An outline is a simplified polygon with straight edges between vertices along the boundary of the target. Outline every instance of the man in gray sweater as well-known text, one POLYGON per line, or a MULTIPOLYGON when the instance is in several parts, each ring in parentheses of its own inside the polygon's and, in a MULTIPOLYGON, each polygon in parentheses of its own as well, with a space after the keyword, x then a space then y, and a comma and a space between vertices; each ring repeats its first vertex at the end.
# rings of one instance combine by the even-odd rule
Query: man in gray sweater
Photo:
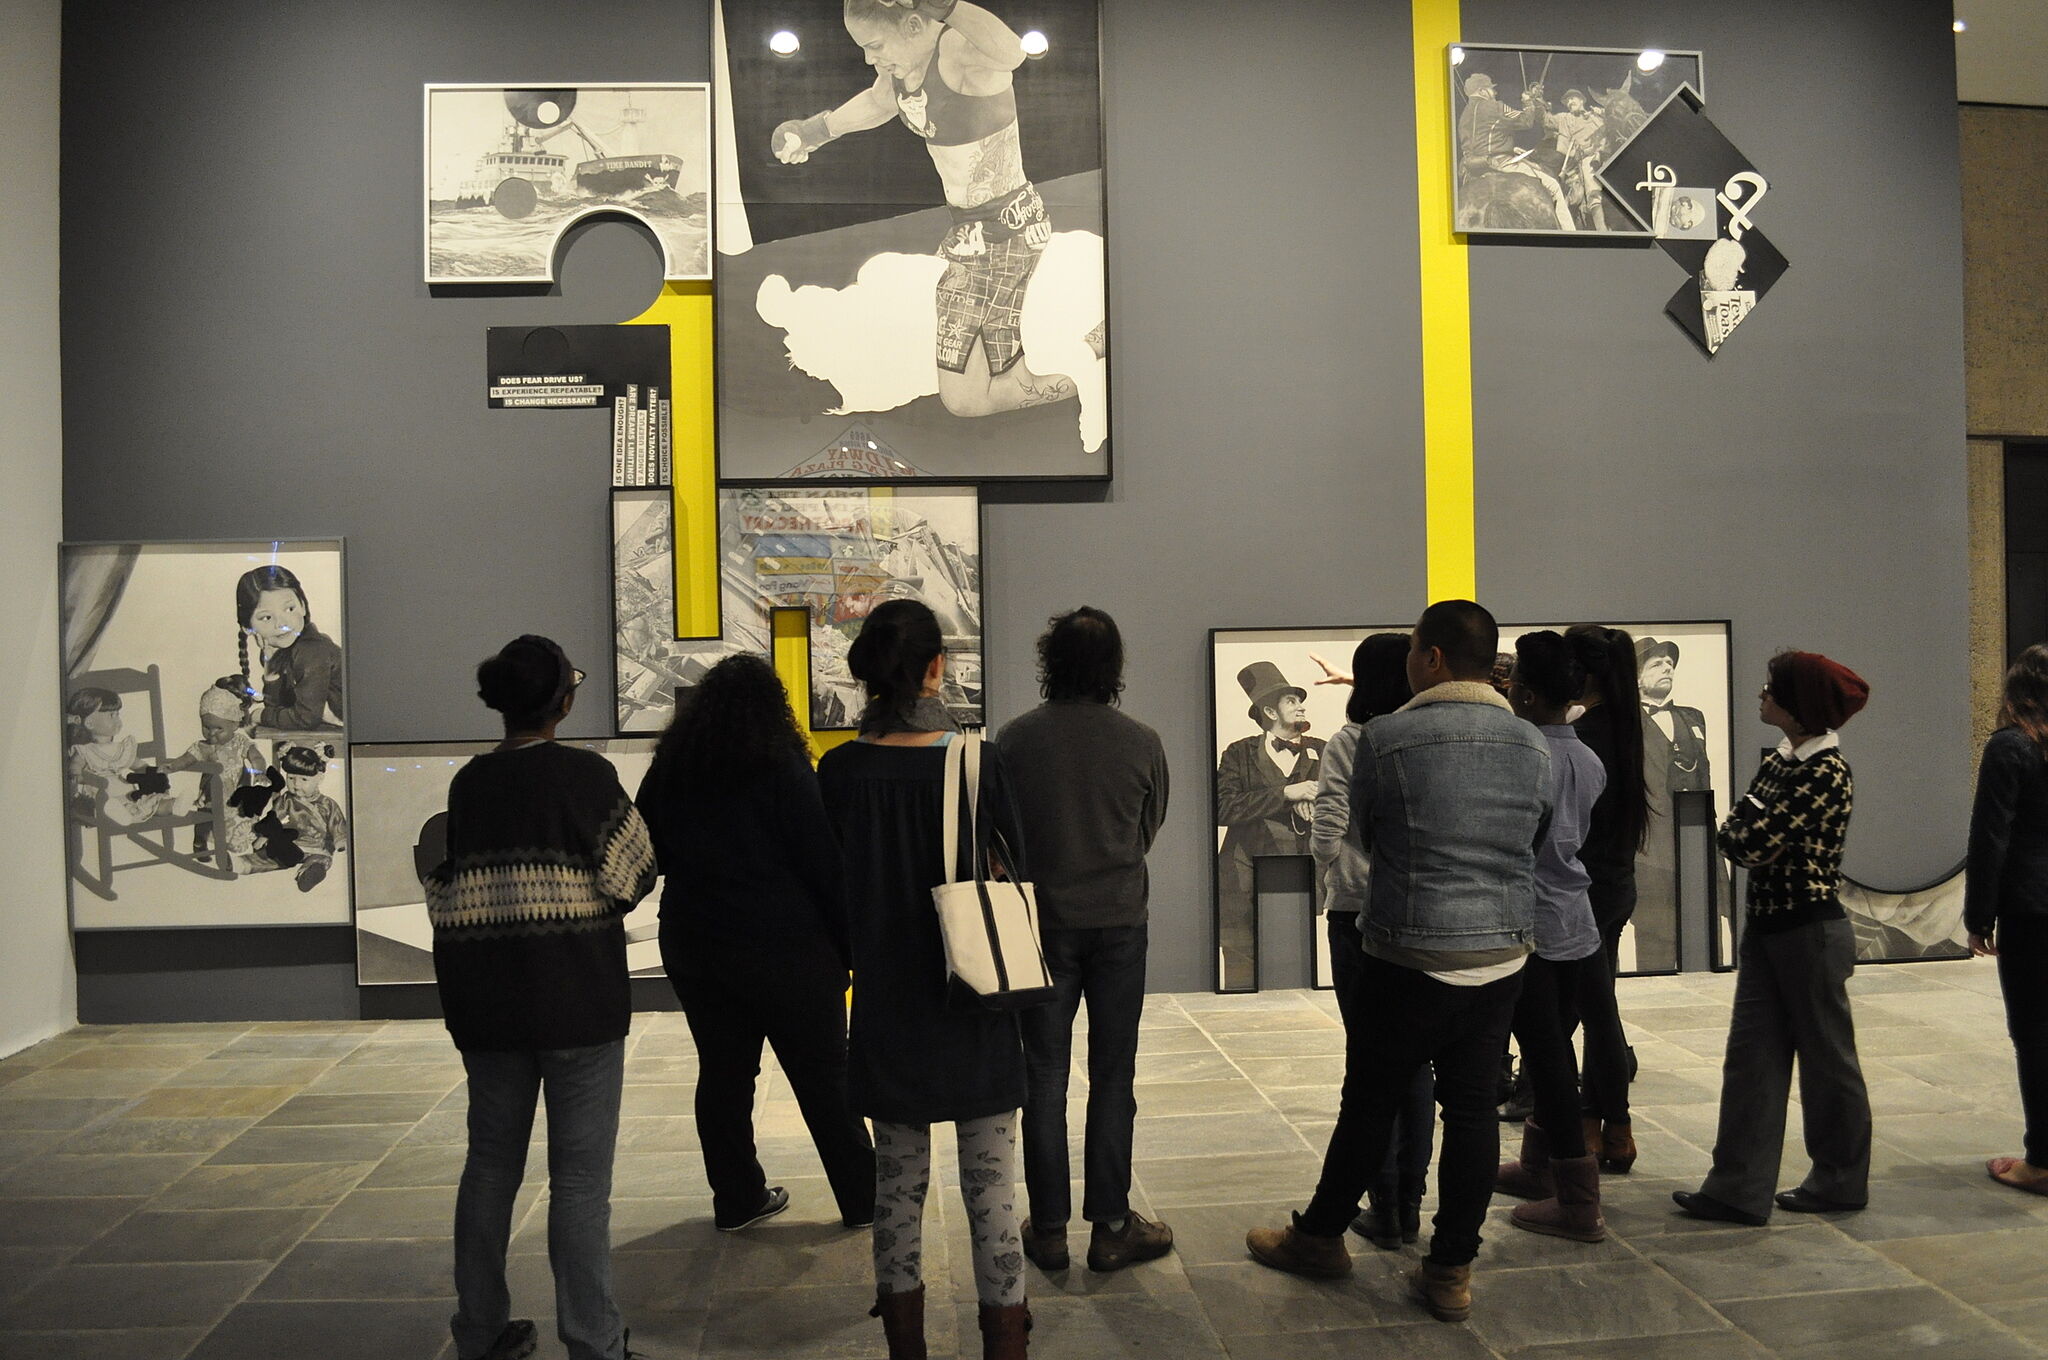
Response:
POLYGON ((1133 1084, 1145 979, 1148 879, 1145 857, 1167 810, 1168 771, 1158 734, 1115 708, 1123 685, 1123 647, 1114 619, 1086 606, 1054 619, 1038 643, 1043 704, 1002 727, 998 739, 1027 843, 1040 912, 1043 948, 1056 988, 1052 1003, 1022 1013, 1028 1081, 1022 1136, 1030 1215, 1023 1226, 1024 1252, 1045 1271, 1068 1268, 1067 1224, 1072 1208, 1066 1110, 1074 1019, 1085 996, 1090 1016, 1083 1217, 1092 1224, 1089 1269, 1106 1272, 1163 1255, 1173 1246, 1169 1227, 1144 1219, 1129 1206, 1135 1098, 1133 1084))

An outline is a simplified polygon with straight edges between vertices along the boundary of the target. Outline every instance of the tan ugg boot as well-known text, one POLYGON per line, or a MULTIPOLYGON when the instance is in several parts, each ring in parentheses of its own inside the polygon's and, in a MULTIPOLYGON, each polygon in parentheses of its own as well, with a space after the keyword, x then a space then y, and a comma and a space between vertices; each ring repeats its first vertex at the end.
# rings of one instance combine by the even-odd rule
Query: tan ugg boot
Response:
POLYGON ((1449 1322, 1461 1322, 1469 1318, 1471 1308, 1470 1265, 1452 1266, 1440 1265, 1425 1258, 1410 1278, 1411 1288, 1418 1298, 1438 1320, 1449 1322))
POLYGON ((1294 1225, 1283 1228, 1253 1228, 1246 1235, 1247 1249, 1254 1259, 1271 1268, 1310 1278, 1333 1279, 1348 1276, 1352 1270, 1352 1259, 1342 1237, 1328 1238, 1303 1233, 1294 1225))
POLYGON ((1556 1186, 1556 1197, 1518 1206, 1511 1213, 1513 1225, 1530 1231, 1590 1243, 1604 1241, 1606 1230, 1601 1212, 1599 1170, 1596 1157, 1554 1159, 1551 1164, 1556 1186))
MULTIPOLYGON (((1638 1157, 1637 1147, 1632 1135, 1632 1122, 1628 1120, 1606 1121, 1597 1150, 1604 1170, 1616 1174, 1628 1174, 1638 1157)), ((1595 1146, 1589 1142, 1588 1152, 1596 1151, 1595 1146)))
POLYGON ((1521 1198, 1539 1200, 1551 1198, 1556 1194, 1548 1136, 1532 1119, 1524 1122, 1519 1160, 1500 1164, 1494 1189, 1499 1193, 1521 1198))

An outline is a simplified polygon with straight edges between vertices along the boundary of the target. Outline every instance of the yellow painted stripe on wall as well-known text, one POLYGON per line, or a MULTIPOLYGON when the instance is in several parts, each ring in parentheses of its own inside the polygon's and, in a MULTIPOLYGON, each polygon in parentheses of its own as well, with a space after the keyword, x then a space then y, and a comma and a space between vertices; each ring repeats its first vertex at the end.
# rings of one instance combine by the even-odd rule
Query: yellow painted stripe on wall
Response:
POLYGON ((1420 302, 1424 412, 1427 585, 1430 600, 1477 597, 1475 489, 1468 260, 1465 240, 1451 230, 1453 199, 1448 48, 1460 38, 1459 0, 1412 0, 1420 259, 1420 302))
POLYGON ((712 292, 709 281, 668 282, 648 310, 625 324, 664 324, 670 328, 670 377, 673 466, 672 496, 675 548, 677 636, 681 638, 717 638, 720 634, 719 595, 719 557, 713 368, 712 292))

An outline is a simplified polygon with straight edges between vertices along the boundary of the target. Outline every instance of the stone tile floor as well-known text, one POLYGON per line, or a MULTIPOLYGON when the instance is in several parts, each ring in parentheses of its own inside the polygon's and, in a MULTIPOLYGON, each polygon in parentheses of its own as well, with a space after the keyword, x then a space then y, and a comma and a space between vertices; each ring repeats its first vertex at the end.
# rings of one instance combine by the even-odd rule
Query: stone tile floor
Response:
MULTIPOLYGON (((1636 1109, 1642 1157, 1633 1175, 1607 1180, 1608 1242, 1588 1247, 1512 1231, 1496 1206, 1469 1325, 1436 1324, 1404 1298, 1401 1277, 1415 1255, 1354 1247, 1359 1270, 1344 1284, 1310 1284, 1252 1265, 1241 1246, 1248 1225, 1280 1222, 1311 1190, 1334 1108, 1342 1039, 1328 993, 1152 997, 1141 1048, 1135 1201, 1177 1229, 1175 1256, 1112 1276, 1031 1274, 1035 1356, 1319 1360, 1324 1357, 1576 1357, 1639 1360, 1942 1354, 1964 1360, 2048 1354, 2048 1202, 1995 1186, 1980 1169, 1986 1154, 2019 1152, 2017 1097, 1993 969, 1983 962, 1865 968, 1851 984, 1878 1121, 1871 1208, 1824 1221, 1784 1214, 1762 1231, 1701 1224, 1675 1214, 1667 1192, 1695 1185, 1708 1163, 1731 978, 1704 976, 1626 981, 1622 1006, 1642 1063, 1636 1109)), ((436 1022, 169 1025, 81 1028, 0 1062, 0 1358, 118 1360, 449 1356, 449 1222, 463 1139, 461 1066, 436 1022)), ((614 1207, 615 1273, 635 1346, 655 1357, 882 1356, 864 1234, 842 1231, 788 1089, 771 1067, 760 1088, 763 1162, 794 1195, 790 1213, 737 1237, 714 1233, 690 1116, 695 1057, 678 1015, 641 1015, 631 1044, 614 1207)), ((932 1355, 978 1354, 967 1243, 943 1141, 927 1239, 932 1355)), ((556 1356, 546 1262, 544 1157, 537 1147, 512 1249, 513 1292, 556 1356)), ((1785 1185, 1803 1173, 1796 1118, 1788 1135, 1785 1185)))

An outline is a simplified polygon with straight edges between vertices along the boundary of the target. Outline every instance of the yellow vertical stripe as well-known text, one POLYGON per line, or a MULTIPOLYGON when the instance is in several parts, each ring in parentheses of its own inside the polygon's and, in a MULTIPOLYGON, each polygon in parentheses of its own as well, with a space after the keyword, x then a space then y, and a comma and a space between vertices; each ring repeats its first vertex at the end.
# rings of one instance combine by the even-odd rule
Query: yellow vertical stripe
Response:
POLYGON ((1459 0, 1412 0, 1420 260, 1420 305, 1424 412, 1427 585, 1430 600, 1477 597, 1469 281, 1467 248, 1462 237, 1451 230, 1453 197, 1448 48, 1460 38, 1459 0))
POLYGON ((814 757, 854 737, 853 731, 813 731, 809 720, 811 697, 810 691, 809 612, 805 608, 775 608, 771 614, 773 665, 783 681, 799 726, 806 733, 814 757))
POLYGON ((672 489, 675 548, 677 636, 681 638, 717 638, 720 634, 719 591, 719 557, 713 368, 712 292, 709 281, 668 282, 648 310, 625 324, 663 324, 670 330, 670 383, 673 460, 672 489))

